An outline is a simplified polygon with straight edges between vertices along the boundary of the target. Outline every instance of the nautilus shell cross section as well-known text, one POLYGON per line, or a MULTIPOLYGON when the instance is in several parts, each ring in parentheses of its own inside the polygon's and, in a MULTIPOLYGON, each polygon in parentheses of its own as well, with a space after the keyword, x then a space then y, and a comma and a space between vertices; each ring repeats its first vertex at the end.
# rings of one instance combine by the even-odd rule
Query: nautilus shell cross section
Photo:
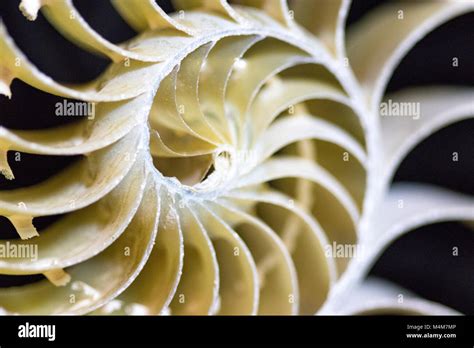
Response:
POLYGON ((388 82, 401 59, 429 32, 451 19, 474 10, 474 1, 402 1, 381 5, 345 31, 350 0, 174 0, 175 13, 167 13, 153 0, 110 0, 114 8, 138 35, 122 44, 111 43, 92 28, 70 0, 22 0, 18 8, 30 22, 43 15, 59 33, 82 48, 110 59, 110 65, 97 79, 81 85, 60 84, 42 72, 23 54, 8 33, 9 28, 0 21, 0 94, 11 97, 11 82, 17 78, 35 89, 64 98, 64 109, 70 103, 84 102, 94 115, 60 127, 36 130, 18 130, 0 127, 0 170, 7 179, 16 180, 7 152, 19 152, 39 156, 77 156, 75 163, 38 184, 0 192, 0 215, 10 220, 19 237, 0 241, 11 250, 37 249, 37 258, 0 256, 0 274, 7 276, 35 276, 35 281, 18 286, 0 287, 0 313, 5 314, 98 314, 195 315, 416 313, 420 314, 457 313, 442 305, 410 295, 399 304, 396 285, 366 277, 372 265, 391 242, 414 227, 445 220, 474 221, 474 198, 423 184, 390 184, 397 166, 413 147, 435 131, 451 123, 474 116, 474 89, 465 87, 415 87, 390 95, 390 101, 422 103, 417 123, 378 115, 388 82), (34 226, 38 218, 62 214, 61 218, 43 230, 34 226), (362 251, 355 257, 337 257, 339 247, 362 251), (401 198, 405 209, 397 207, 401 198))

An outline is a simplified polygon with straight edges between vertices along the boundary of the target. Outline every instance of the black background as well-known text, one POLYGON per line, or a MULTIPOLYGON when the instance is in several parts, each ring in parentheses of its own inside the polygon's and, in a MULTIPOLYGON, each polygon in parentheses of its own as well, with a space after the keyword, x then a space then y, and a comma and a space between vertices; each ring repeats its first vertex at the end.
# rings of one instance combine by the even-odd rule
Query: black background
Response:
MULTIPOLYGON (((442 303, 468 314, 474 314, 474 231, 457 222, 449 222, 420 228, 400 238, 383 254, 371 273, 393 281, 417 293, 423 297, 442 303), (452 246, 459 247, 459 257, 452 257, 452 246)), ((454 19, 431 33, 408 54, 397 69, 389 84, 388 91, 394 91, 408 86, 438 84, 465 85, 474 86, 474 14, 470 13, 454 19), (459 57, 459 68, 454 68, 451 64, 453 57, 459 57)), ((64 82, 86 82, 98 76, 108 64, 107 60, 86 52, 66 40, 40 15, 35 22, 26 21, 18 9, 18 0, 1 0, 0 5, 0 14, 15 42, 38 68, 55 79, 64 82)), ((415 181, 431 183, 470 195, 474 195, 474 119, 454 124, 439 131, 417 146, 407 157, 398 169, 394 181, 415 181), (453 151, 460 155, 458 163, 451 160, 453 151)), ((0 96, 0 125, 16 129, 33 129, 51 127, 70 121, 65 118, 49 118, 53 104, 62 99, 31 88, 16 79, 12 86, 13 96, 11 100, 0 96)), ((33 184, 44 180, 73 162, 75 157, 34 156, 22 154, 22 162, 14 162, 10 153, 10 162, 17 179, 11 182, 0 177, 0 189, 6 190, 33 184)), ((75 5, 93 28, 112 42, 120 42, 136 35, 115 12, 108 0, 75 0, 75 5)), ((376 0, 354 0, 348 17, 348 27, 377 5, 388 1, 376 0)), ((0 286, 9 286, 42 278, 6 276, 0 276, 0 286)), ((7 219, 0 217, 0 239, 17 237, 7 219)), ((34 220, 40 231, 59 217, 48 217, 34 220)), ((173 11, 168 1, 157 1, 168 11, 173 11)))

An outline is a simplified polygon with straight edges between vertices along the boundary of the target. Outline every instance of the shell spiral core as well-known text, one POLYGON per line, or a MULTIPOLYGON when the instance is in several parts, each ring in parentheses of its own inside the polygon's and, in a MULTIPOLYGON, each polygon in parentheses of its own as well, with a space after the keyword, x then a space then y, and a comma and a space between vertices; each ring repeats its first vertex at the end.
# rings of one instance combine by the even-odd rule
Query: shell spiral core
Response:
MULTIPOLYGON (((377 112, 388 79, 401 42, 408 40, 412 47, 417 39, 407 38, 411 32, 394 30, 394 45, 384 48, 388 56, 381 63, 364 56, 380 39, 370 25, 391 17, 388 7, 355 30, 346 54, 344 24, 350 1, 241 1, 231 6, 225 1, 175 1, 181 12, 168 16, 151 0, 113 0, 116 10, 141 34, 120 46, 109 42, 90 29, 69 0, 40 1, 42 13, 64 35, 85 48, 110 58, 113 62, 97 80, 82 86, 65 86, 51 80, 36 69, 14 44, 2 24, 0 28, 0 91, 8 96, 11 80, 16 77, 41 90, 64 97, 95 103, 95 118, 52 131, 14 131, 1 128, 1 148, 41 155, 84 155, 80 161, 54 177, 31 187, 0 193, 0 212, 12 222, 21 238, 9 241, 15 245, 38 245, 39 255, 35 263, 23 258, 0 259, 0 273, 11 275, 43 274, 46 279, 20 287, 0 288, 0 306, 6 313, 37 314, 289 314, 339 313, 337 298, 353 284, 357 285, 382 248, 400 232, 393 232, 388 239, 371 239, 378 225, 371 220, 377 201, 392 204, 386 191, 398 157, 382 141, 384 133, 377 112), (333 246, 355 246, 364 239, 382 245, 360 261, 327 256, 333 246), (57 214, 67 214, 38 235, 32 219, 57 214), (319 22, 304 13, 319 10, 319 22), (361 269, 345 276, 350 268, 361 269)), ((402 26, 428 31, 428 25, 414 20, 435 18, 439 23, 473 8, 472 4, 404 4, 408 19, 402 26)), ((457 208, 453 215, 472 221, 472 199, 453 197, 457 208)), ((34 19, 38 10, 34 1, 23 0, 20 7, 29 19, 34 19)), ((413 310, 421 313, 440 309, 424 303, 413 310)), ((5 176, 14 177, 6 160, 0 162, 5 176)), ((448 116, 445 124, 459 116, 448 116)))

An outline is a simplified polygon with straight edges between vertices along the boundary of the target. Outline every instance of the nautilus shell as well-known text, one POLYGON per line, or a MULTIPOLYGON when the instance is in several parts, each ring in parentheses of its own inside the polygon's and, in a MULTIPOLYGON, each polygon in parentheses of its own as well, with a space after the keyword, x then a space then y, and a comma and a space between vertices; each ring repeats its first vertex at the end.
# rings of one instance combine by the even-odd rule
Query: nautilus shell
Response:
POLYGON ((52 129, 27 131, 0 128, 0 168, 6 178, 15 180, 6 155, 9 150, 38 155, 81 156, 74 164, 47 180, 28 187, 0 192, 0 214, 10 220, 21 238, 9 240, 11 247, 38 246, 38 259, 0 257, 0 275, 45 275, 42 280, 25 285, 0 288, 0 311, 7 314, 268 314, 456 313, 447 307, 412 296, 398 302, 398 287, 366 277, 372 265, 391 242, 414 227, 445 220, 474 221, 474 198, 423 184, 389 185, 395 169, 411 148, 436 130, 474 114, 474 90, 466 87, 412 88, 387 97, 384 92, 389 78, 404 55, 429 32, 452 18, 474 10, 473 1, 404 1, 380 6, 345 33, 345 22, 350 0, 175 0, 176 14, 166 14, 154 0, 110 0, 120 15, 140 34, 119 46, 108 41, 90 27, 70 0, 21 0, 20 9, 29 20, 35 20, 39 10, 63 36, 85 49, 110 58, 111 64, 98 79, 82 85, 63 85, 39 71, 18 48, 0 22, 0 93, 9 96, 12 79, 20 79, 35 88, 64 98, 93 104, 95 117, 52 129), (391 101, 421 103, 421 114, 417 122, 379 115, 380 104, 389 97, 391 101), (356 257, 336 258, 326 252, 333 246, 363 246, 365 251, 356 257), (39 234, 35 226, 35 218, 61 214, 65 215, 39 234))

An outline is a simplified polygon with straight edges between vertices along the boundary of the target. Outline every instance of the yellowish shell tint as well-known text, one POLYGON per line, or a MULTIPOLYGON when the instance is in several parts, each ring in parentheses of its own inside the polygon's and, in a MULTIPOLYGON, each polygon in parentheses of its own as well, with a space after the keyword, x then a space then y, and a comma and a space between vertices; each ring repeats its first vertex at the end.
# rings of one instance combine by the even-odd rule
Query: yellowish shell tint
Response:
POLYGON ((38 259, 0 257, 0 275, 45 275, 45 280, 22 286, 0 289, 0 311, 9 314, 162 314, 195 315, 218 314, 347 314, 381 312, 422 313, 453 313, 448 308, 414 297, 400 304, 393 285, 363 279, 380 254, 394 239, 417 226, 443 220, 474 220, 474 199, 424 185, 388 185, 398 164, 411 148, 440 127, 473 115, 473 88, 412 88, 389 98, 400 101, 413 100, 423 104, 419 123, 406 123, 397 118, 383 118, 378 114, 388 80, 402 57, 427 33, 448 20, 474 9, 473 1, 405 1, 379 7, 346 34, 345 23, 350 0, 174 0, 178 13, 166 14, 154 0, 110 0, 117 11, 139 34, 127 43, 113 44, 94 31, 75 8, 72 0, 21 0, 20 9, 29 20, 35 20, 39 10, 63 36, 85 49, 109 58, 110 65, 97 80, 74 86, 60 84, 39 71, 17 47, 0 21, 0 93, 10 96, 10 84, 15 77, 36 88, 55 95, 91 103, 95 116, 54 130, 17 131, 0 127, 0 169, 6 178, 15 179, 6 157, 7 151, 60 156, 83 155, 79 162, 40 184, 0 193, 0 213, 11 221, 21 238, 8 241, 15 247, 38 246, 38 259), (57 214, 67 214, 39 235, 32 219, 57 214), (336 256, 339 247, 362 249, 361 255, 336 256), (397 208, 402 199, 404 209, 397 208))

